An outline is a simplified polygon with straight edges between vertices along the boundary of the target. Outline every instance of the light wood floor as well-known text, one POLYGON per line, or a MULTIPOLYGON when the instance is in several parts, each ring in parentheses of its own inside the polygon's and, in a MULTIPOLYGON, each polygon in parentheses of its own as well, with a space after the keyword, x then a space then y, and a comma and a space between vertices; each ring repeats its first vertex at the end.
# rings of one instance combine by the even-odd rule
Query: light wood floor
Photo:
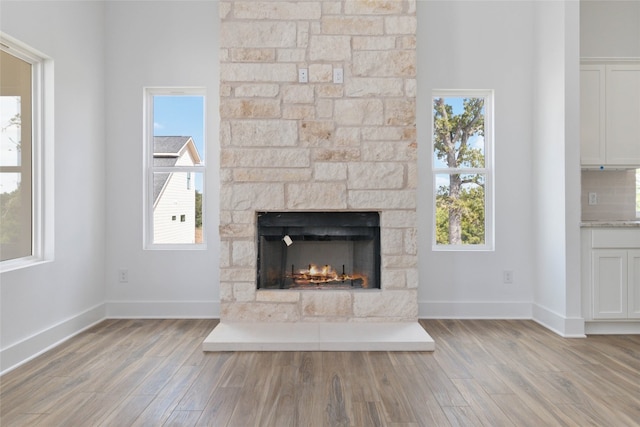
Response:
POLYGON ((201 342, 217 322, 213 320, 107 320, 0 378, 0 426, 197 426, 460 426, 640 426, 640 336, 596 336, 585 339, 563 339, 530 321, 453 320, 421 322, 436 342, 435 353, 387 352, 244 352, 202 353, 201 342))

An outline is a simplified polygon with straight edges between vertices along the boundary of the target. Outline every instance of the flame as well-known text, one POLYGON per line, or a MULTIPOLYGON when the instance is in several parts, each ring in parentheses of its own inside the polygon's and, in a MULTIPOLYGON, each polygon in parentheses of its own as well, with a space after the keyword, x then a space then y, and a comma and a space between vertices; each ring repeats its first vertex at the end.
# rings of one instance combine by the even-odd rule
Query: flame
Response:
POLYGON ((299 284, 313 283, 317 284, 335 282, 341 282, 353 280, 362 280, 362 288, 368 288, 368 278, 366 275, 356 274, 349 275, 345 274, 338 274, 332 266, 326 265, 320 267, 314 264, 310 264, 308 269, 300 269, 297 274, 293 274, 292 277, 295 282, 299 284))

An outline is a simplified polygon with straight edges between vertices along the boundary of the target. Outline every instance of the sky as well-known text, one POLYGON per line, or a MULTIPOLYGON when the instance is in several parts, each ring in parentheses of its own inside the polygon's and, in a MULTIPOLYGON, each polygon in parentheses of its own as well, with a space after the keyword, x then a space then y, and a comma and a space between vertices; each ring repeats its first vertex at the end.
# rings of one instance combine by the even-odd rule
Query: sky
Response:
MULTIPOLYGON (((154 99, 153 114, 154 136, 188 136, 192 137, 203 164, 205 160, 204 121, 205 116, 204 105, 204 96, 178 95, 155 95, 154 99)), ((202 192, 202 174, 198 173, 196 176, 196 189, 202 192)))

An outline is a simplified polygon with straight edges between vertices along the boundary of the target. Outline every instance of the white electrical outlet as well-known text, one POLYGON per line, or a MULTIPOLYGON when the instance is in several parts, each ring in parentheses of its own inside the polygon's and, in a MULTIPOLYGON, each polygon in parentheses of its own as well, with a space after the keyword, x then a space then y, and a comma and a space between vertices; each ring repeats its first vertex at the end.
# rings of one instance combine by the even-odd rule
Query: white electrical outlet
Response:
POLYGON ((308 81, 308 69, 302 68, 298 70, 299 82, 302 83, 307 83, 308 81))
POLYGON ((598 202, 597 197, 597 193, 595 192, 589 192, 588 197, 588 204, 591 205, 597 205, 598 202))
POLYGON ((512 284, 513 282, 513 271, 508 270, 504 270, 506 271, 503 271, 503 283, 506 284, 512 284))
POLYGON ((118 271, 118 279, 120 283, 127 283, 128 281, 128 270, 124 269, 122 269, 118 271))
POLYGON ((334 68, 333 71, 333 83, 340 84, 342 84, 344 81, 343 69, 341 68, 334 68))

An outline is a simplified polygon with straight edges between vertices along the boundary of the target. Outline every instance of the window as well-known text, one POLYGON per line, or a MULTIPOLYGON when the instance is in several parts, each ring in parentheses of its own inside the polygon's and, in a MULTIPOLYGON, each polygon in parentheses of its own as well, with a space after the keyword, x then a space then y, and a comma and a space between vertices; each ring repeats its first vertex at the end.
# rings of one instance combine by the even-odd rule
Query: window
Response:
POLYGON ((493 136, 492 91, 439 91, 434 93, 432 99, 433 127, 432 131, 433 147, 434 216, 433 249, 438 250, 493 250, 493 136))
POLYGON ((205 104, 204 89, 181 88, 146 88, 145 93, 145 159, 146 163, 145 186, 145 247, 151 249, 204 248, 203 231, 203 201, 205 174, 205 104), (179 215, 180 221, 176 220, 179 215))
MULTIPOLYGON (((50 75, 48 67, 45 71, 44 57, 4 34, 0 34, 0 216, 0 271, 6 271, 42 261, 45 257, 45 243, 52 248, 51 239, 44 240, 44 206, 45 194, 43 186, 46 160, 44 154, 43 103, 44 99, 43 95, 45 72, 50 75)), ((46 172, 49 191, 52 187, 52 174, 49 167, 46 172)), ((52 140, 48 139, 47 152, 51 152, 52 140)), ((52 106, 49 99, 47 110, 52 106)))

